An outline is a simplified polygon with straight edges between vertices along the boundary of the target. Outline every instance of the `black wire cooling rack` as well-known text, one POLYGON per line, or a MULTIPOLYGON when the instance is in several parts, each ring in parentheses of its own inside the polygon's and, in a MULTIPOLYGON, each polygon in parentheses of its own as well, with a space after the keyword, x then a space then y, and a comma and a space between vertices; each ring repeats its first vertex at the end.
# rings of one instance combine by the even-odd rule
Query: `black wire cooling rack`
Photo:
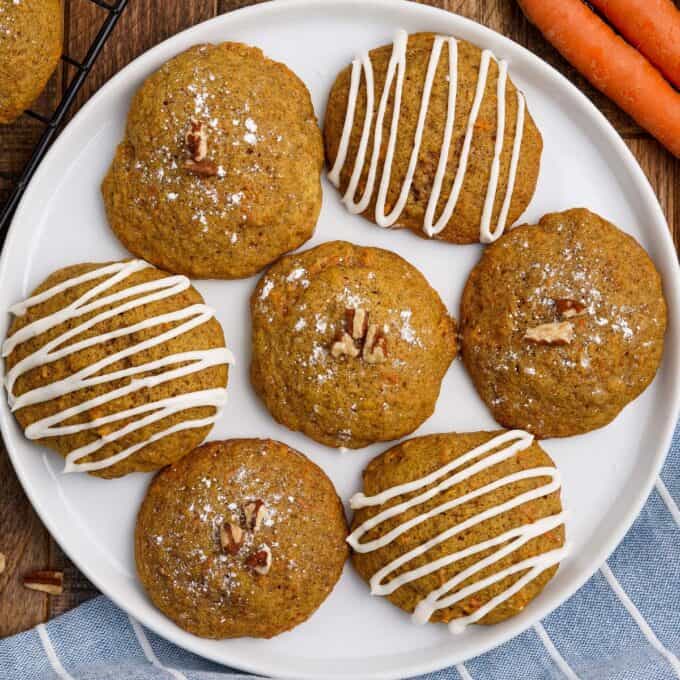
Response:
POLYGON ((44 130, 7 201, 0 210, 0 249, 3 244, 7 234, 12 216, 30 181, 56 135, 84 82, 129 0, 88 0, 108 12, 100 29, 82 61, 76 60, 65 54, 60 58, 75 69, 75 74, 69 83, 60 102, 50 116, 45 116, 28 109, 24 114, 41 122, 44 126, 44 130))

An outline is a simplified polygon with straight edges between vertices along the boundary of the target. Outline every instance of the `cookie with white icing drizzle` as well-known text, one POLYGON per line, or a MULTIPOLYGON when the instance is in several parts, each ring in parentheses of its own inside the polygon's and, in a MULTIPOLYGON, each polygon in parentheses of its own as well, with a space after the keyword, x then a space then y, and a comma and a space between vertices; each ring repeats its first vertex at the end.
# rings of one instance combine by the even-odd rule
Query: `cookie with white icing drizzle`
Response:
POLYGON ((661 279, 650 257, 634 239, 600 216, 583 208, 545 215, 536 225, 520 225, 484 250, 482 257, 470 274, 461 299, 461 337, 463 361, 480 396, 501 426, 524 428, 541 438, 578 435, 608 424, 651 383, 662 360, 667 314, 661 279))
POLYGON ((359 573, 369 582, 372 594, 386 596, 394 604, 412 614, 415 623, 447 622, 452 633, 459 633, 470 623, 493 624, 518 614, 548 584, 566 553, 564 519, 560 497, 560 474, 548 454, 524 430, 439 434, 406 440, 372 460, 363 473, 363 491, 350 500, 355 513, 348 541, 354 550, 353 561, 359 573))
POLYGON ((171 276, 140 260, 122 262, 74 265, 54 272, 28 298, 9 309, 14 317, 2 349, 5 365, 5 384, 10 406, 26 436, 55 450, 66 458, 65 472, 82 471, 111 479, 131 472, 155 470, 183 457, 206 437, 225 405, 228 364, 234 361, 214 312, 184 276, 171 276))
POLYGON ((324 131, 330 181, 338 187, 350 212, 360 213, 382 227, 407 228, 422 236, 457 243, 492 242, 517 220, 533 197, 539 171, 543 140, 528 110, 524 95, 509 79, 507 62, 461 39, 428 33, 408 35, 402 29, 395 34, 394 43, 358 56, 337 78, 329 96, 324 131))

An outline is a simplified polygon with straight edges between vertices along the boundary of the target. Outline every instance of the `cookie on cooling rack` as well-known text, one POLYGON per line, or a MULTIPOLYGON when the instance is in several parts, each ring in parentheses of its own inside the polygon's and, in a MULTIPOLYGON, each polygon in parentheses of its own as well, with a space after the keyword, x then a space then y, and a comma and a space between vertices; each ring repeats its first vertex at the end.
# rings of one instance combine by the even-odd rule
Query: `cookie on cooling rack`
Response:
POLYGON ((6 387, 11 407, 26 436, 54 450, 66 458, 65 471, 85 471, 104 478, 118 477, 131 472, 155 470, 181 458, 205 439, 225 402, 230 352, 226 349, 223 332, 212 311, 185 276, 171 276, 139 260, 104 264, 79 264, 59 270, 48 277, 33 293, 30 298, 10 308, 14 317, 3 347, 6 387))
POLYGON ((632 238, 606 220, 583 208, 545 215, 537 225, 526 225, 516 228, 486 250, 467 280, 461 303, 461 329, 462 357, 478 392, 498 422, 505 427, 521 427, 542 438, 580 434, 606 425, 648 386, 657 372, 662 356, 667 313, 660 276, 645 250, 632 238))
POLYGON ((359 448, 377 441, 396 439, 410 433, 433 413, 443 377, 457 352, 455 323, 435 290, 416 268, 393 252, 336 241, 281 259, 263 276, 251 298, 253 356, 251 367, 251 382, 273 416, 283 424, 331 447, 359 448))
POLYGON ((0 124, 10 123, 20 116, 34 101, 42 91, 59 62, 63 43, 63 12, 60 0, 4 0, 0 5, 0 124))
POLYGON ((408 34, 398 30, 393 44, 377 48, 358 58, 338 75, 328 99, 324 132, 330 179, 339 189, 348 208, 383 227, 408 228, 421 236, 457 243, 491 242, 520 217, 535 192, 542 150, 542 137, 527 107, 524 96, 509 79, 506 62, 466 41, 430 33, 408 34))
POLYGON ((125 135, 101 188, 110 226, 129 251, 167 270, 196 277, 229 279, 250 276, 285 253, 300 246, 312 235, 321 206, 320 172, 323 164, 322 141, 308 90, 299 78, 283 64, 267 59, 259 49, 237 43, 196 46, 174 58, 149 77, 134 97, 128 118, 125 135))
POLYGON ((151 484, 139 512, 135 535, 135 554, 139 577, 153 603, 184 630, 207 638, 258 637, 270 638, 294 627, 309 618, 327 598, 340 577, 348 552, 346 544, 347 527, 340 499, 323 471, 300 453, 277 441, 250 439, 207 443, 174 465, 160 472, 151 484))
POLYGON ((445 622, 455 634, 471 623, 494 624, 520 613, 542 590, 556 572, 565 554, 565 530, 560 495, 560 475, 549 455, 523 430, 428 435, 406 441, 373 459, 363 473, 363 492, 352 497, 351 504, 355 511, 348 540, 354 550, 353 563, 360 575, 370 584, 372 594, 385 596, 395 605, 412 614, 416 623, 445 622))

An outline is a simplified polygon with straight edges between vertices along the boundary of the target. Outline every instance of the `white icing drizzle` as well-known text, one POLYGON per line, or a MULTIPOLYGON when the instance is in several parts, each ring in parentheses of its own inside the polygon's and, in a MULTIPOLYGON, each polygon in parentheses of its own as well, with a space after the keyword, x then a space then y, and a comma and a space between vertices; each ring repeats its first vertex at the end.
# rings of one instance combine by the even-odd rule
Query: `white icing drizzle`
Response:
POLYGON ((499 571, 454 593, 450 594, 459 584, 513 552, 532 539, 564 524, 564 512, 543 518, 407 571, 385 583, 385 579, 396 570, 450 538, 484 521, 507 512, 520 505, 557 491, 562 486, 559 471, 554 467, 540 467, 509 474, 473 491, 441 504, 402 523, 379 538, 362 543, 361 538, 369 531, 382 523, 432 499, 451 487, 490 467, 510 458, 531 445, 534 436, 521 430, 513 430, 501 434, 466 453, 426 476, 388 489, 376 495, 355 494, 349 503, 353 509, 383 505, 392 499, 427 487, 442 480, 435 486, 407 500, 387 508, 366 521, 354 530, 346 540, 357 553, 367 553, 387 546, 407 531, 453 508, 474 500, 497 489, 526 479, 548 477, 550 481, 536 488, 518 495, 505 502, 477 513, 398 557, 375 573, 369 581, 373 595, 387 595, 404 585, 472 555, 494 548, 494 552, 470 566, 427 595, 415 608, 413 619, 416 623, 425 624, 436 610, 446 608, 517 572, 528 570, 518 581, 468 616, 456 619, 448 623, 452 633, 462 632, 466 626, 477 621, 521 589, 545 570, 558 563, 566 555, 566 546, 524 560, 499 571), (475 460, 488 453, 482 460, 475 460), (470 462, 468 467, 458 470, 470 462))
POLYGON ((9 356, 18 345, 66 322, 96 312, 93 316, 58 335, 33 353, 20 360, 7 374, 4 381, 12 411, 51 400, 96 385, 131 377, 128 384, 32 423, 25 431, 27 438, 34 440, 49 437, 70 435, 133 418, 133 422, 68 453, 64 472, 101 470, 121 461, 149 444, 179 431, 210 426, 217 420, 226 401, 226 388, 217 388, 190 392, 151 402, 78 424, 62 425, 68 420, 97 407, 143 389, 150 389, 160 384, 216 366, 235 362, 232 353, 225 347, 178 353, 139 365, 103 374, 108 367, 126 358, 160 345, 205 323, 214 317, 214 310, 204 304, 196 304, 168 313, 156 315, 135 324, 68 344, 70 340, 102 322, 131 310, 178 294, 190 287, 190 280, 183 276, 168 276, 125 288, 115 293, 103 294, 135 273, 152 266, 140 260, 105 265, 65 281, 12 307, 9 312, 22 317, 29 309, 81 284, 102 278, 100 282, 64 308, 24 326, 5 341, 2 347, 3 358, 9 356), (18 378, 27 372, 88 348, 165 324, 175 324, 171 329, 105 357, 66 378, 15 396, 12 390, 18 378), (82 464, 77 461, 142 428, 187 409, 208 406, 216 408, 213 416, 181 422, 102 460, 82 464), (141 378, 134 377, 149 372, 157 373, 141 378), (108 311, 95 312, 109 306, 108 311))
POLYGON ((502 152, 505 132, 505 93, 507 77, 507 61, 501 60, 498 65, 497 92, 497 129, 489 181, 487 188, 481 221, 480 238, 481 242, 490 242, 495 240, 495 233, 491 232, 490 227, 493 207, 497 189, 500 167, 500 156, 502 152))
POLYGON ((525 99, 522 93, 516 89, 517 107, 517 118, 509 171, 506 192, 499 216, 496 230, 501 232, 492 234, 492 240, 496 240, 502 233, 505 227, 510 206, 515 183, 517 170, 523 135, 525 112, 525 99))
MULTIPOLYGON (((471 151, 475 126, 486 88, 490 60, 494 57, 488 49, 482 52, 476 89, 468 120, 458 165, 449 196, 440 217, 435 222, 435 212, 441 193, 447 166, 454 126, 458 83, 458 50, 456 38, 438 35, 434 38, 424 84, 418 119, 408 166, 399 195, 390 213, 385 213, 398 131, 405 72, 408 35, 406 31, 398 30, 395 37, 373 130, 373 145, 364 195, 356 201, 356 190, 365 166, 367 149, 372 127, 375 96, 375 83, 369 52, 359 56, 352 62, 352 66, 345 119, 335 162, 327 177, 338 188, 341 174, 346 162, 355 116, 362 71, 366 84, 366 113, 352 173, 343 200, 350 212, 357 214, 366 210, 372 198, 376 181, 386 110, 396 73, 393 110, 389 136, 375 207, 375 222, 384 229, 395 224, 405 208, 415 173, 437 68, 445 42, 448 48, 449 62, 448 106, 439 160, 423 222, 423 231, 432 238, 446 227, 456 207, 465 176, 471 151)), ((517 90, 518 111, 507 188, 496 227, 491 231, 491 220, 498 186, 505 129, 506 106, 507 62, 500 59, 497 87, 497 126, 493 157, 480 225, 480 242, 494 242, 504 232, 514 187, 523 133, 525 103, 523 95, 517 90)))

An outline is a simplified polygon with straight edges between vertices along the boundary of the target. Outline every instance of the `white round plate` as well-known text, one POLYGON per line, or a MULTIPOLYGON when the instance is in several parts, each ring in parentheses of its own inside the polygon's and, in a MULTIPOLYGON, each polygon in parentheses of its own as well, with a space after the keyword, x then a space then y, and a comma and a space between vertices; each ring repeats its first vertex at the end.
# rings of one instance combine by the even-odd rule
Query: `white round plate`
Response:
MULTIPOLYGON (((261 674, 297 678, 401 678, 445 667, 477 655, 515 636, 555 608, 588 579, 619 542, 643 504, 664 459, 679 408, 680 288, 677 260, 668 228, 653 192, 629 150, 593 105, 558 73, 523 48, 487 28, 445 11, 396 0, 285 0, 230 13, 183 32, 149 51, 117 75, 92 98, 58 139, 38 171, 17 212, 0 265, 0 310, 25 297, 49 272, 72 263, 123 258, 127 255, 107 227, 99 187, 124 128, 129 100, 142 81, 168 59, 197 42, 235 40, 260 46, 266 54, 289 65, 309 86, 319 119, 323 119, 325 99, 337 72, 359 51, 390 42, 395 29, 449 33, 490 49, 510 62, 511 78, 526 92, 529 108, 543 134, 545 146, 537 193, 523 219, 532 222, 547 212, 584 205, 609 219, 642 242, 662 274, 671 315, 663 366, 651 387, 609 426, 588 435, 544 443, 564 474, 564 503, 570 513, 567 531, 572 552, 546 590, 518 616, 495 627, 471 626, 462 636, 452 638, 443 625, 414 626, 408 616, 383 599, 373 597, 349 564, 331 596, 308 622, 272 640, 202 640, 179 629, 152 606, 134 575, 132 526, 149 477, 138 474, 108 482, 85 475, 61 475, 62 459, 25 441, 2 399, 1 428, 14 465, 29 498, 52 535, 87 577, 116 603, 158 634, 206 658, 261 674)), ((248 378, 250 324, 247 303, 257 278, 234 282, 200 281, 195 284, 216 311, 239 363, 230 373, 230 405, 210 437, 273 437, 303 451, 327 471, 344 500, 358 489, 361 470, 386 444, 347 454, 326 448, 275 423, 252 393, 248 378)), ((314 238, 305 247, 338 238, 395 250, 422 270, 455 316, 466 276, 481 254, 481 246, 455 246, 423 240, 408 232, 382 230, 346 212, 335 189, 324 178, 324 205, 314 238)), ((476 394, 460 362, 455 362, 446 376, 435 413, 416 434, 494 428, 494 422, 476 394)), ((8 318, 3 316, 0 337, 5 335, 8 318)))

